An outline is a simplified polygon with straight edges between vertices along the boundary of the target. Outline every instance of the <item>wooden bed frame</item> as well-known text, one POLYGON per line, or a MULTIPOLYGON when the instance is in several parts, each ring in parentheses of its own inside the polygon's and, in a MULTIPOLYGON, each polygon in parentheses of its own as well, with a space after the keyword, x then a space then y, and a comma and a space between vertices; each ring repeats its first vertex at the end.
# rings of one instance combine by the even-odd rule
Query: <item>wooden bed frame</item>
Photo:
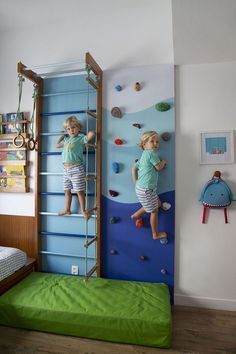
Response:
POLYGON ((20 281, 28 275, 35 270, 36 260, 32 258, 28 258, 27 261, 26 265, 21 268, 10 276, 0 281, 0 294, 2 294, 5 292, 20 281))

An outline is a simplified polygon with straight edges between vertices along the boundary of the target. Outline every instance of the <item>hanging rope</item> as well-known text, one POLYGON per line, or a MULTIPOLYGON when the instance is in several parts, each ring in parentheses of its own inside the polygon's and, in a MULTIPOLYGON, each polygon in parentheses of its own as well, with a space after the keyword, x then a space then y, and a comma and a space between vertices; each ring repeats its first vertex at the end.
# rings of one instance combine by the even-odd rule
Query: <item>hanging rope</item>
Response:
POLYGON ((37 141, 38 140, 34 139, 34 118, 35 114, 36 102, 38 95, 38 85, 36 84, 33 85, 34 89, 32 97, 33 99, 33 106, 32 113, 31 115, 29 128, 31 137, 29 139, 27 143, 27 148, 32 151, 35 149, 37 150, 37 141))
POLYGON ((21 114, 20 109, 22 93, 23 85, 23 83, 25 80, 23 76, 19 74, 18 77, 19 98, 18 103, 18 107, 16 115, 15 126, 17 130, 18 134, 17 135, 13 140, 13 145, 18 148, 21 148, 25 143, 25 139, 23 135, 21 133, 21 124, 20 126, 21 114))
POLYGON ((90 76, 91 66, 88 64, 86 64, 87 77, 90 78, 90 76))

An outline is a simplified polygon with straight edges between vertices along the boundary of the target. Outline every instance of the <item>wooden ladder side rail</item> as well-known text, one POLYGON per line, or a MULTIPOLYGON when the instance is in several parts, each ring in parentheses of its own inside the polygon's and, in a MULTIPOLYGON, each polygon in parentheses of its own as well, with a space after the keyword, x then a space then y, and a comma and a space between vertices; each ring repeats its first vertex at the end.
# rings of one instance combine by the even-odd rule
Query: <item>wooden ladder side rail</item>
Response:
POLYGON ((88 51, 85 55, 85 61, 88 66, 89 64, 92 70, 96 75, 100 77, 102 74, 102 70, 98 64, 96 62, 89 52, 88 51))
POLYGON ((97 108, 96 112, 97 118, 97 147, 96 151, 97 161, 97 238, 98 236, 97 243, 97 276, 101 278, 101 261, 102 263, 101 254, 102 254, 101 249, 101 236, 102 238, 101 231, 101 197, 102 187, 101 182, 102 160, 102 146, 101 142, 102 136, 101 132, 102 122, 102 89, 103 71, 88 51, 85 58, 86 64, 90 65, 93 72, 98 76, 97 87, 97 108))
POLYGON ((36 73, 31 70, 27 70, 27 67, 22 63, 20 61, 17 65, 17 72, 32 82, 38 85, 38 96, 35 103, 35 133, 34 135, 37 140, 37 149, 35 152, 35 189, 34 187, 35 193, 35 216, 36 220, 35 225, 35 234, 34 236, 37 240, 36 244, 37 244, 35 252, 36 252, 35 257, 37 262, 36 265, 36 270, 41 270, 41 256, 39 252, 40 248, 40 242, 39 230, 41 230, 41 218, 39 217, 39 213, 41 209, 40 190, 41 183, 40 182, 40 173, 39 175, 40 167, 40 163, 39 152, 41 152, 41 141, 40 137, 41 131, 41 122, 40 115, 42 112, 42 103, 43 105, 42 97, 44 84, 44 80, 40 77, 36 77, 36 73))

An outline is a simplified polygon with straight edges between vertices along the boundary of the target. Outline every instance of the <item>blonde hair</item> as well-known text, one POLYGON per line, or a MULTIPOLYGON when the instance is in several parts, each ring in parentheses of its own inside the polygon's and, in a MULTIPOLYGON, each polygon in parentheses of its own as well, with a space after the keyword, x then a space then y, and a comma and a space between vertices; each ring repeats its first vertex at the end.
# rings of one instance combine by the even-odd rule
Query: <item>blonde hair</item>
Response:
POLYGON ((141 137, 140 143, 137 145, 140 147, 144 150, 144 145, 151 137, 156 136, 157 136, 158 141, 159 141, 159 137, 160 138, 158 133, 155 131, 147 131, 143 133, 141 137))
POLYGON ((65 130, 66 130, 69 125, 74 125, 81 130, 82 126, 81 122, 79 120, 76 116, 71 116, 67 118, 64 122, 63 126, 65 130))

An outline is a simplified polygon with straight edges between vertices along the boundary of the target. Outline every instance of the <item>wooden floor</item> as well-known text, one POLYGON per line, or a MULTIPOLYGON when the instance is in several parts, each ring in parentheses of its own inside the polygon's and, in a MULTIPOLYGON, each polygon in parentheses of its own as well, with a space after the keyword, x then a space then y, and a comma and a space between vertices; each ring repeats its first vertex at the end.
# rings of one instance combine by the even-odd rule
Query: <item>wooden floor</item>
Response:
POLYGON ((219 353, 232 354, 236 354, 236 312, 210 310, 193 308, 189 307, 175 306, 173 309, 173 344, 171 349, 160 349, 140 346, 121 344, 91 340, 80 338, 57 335, 11 328, 0 326, 0 354, 12 354, 16 353, 29 354, 40 353, 45 354, 49 353, 58 354, 150 354, 156 354, 160 353, 169 354, 177 353, 196 354, 219 353))

